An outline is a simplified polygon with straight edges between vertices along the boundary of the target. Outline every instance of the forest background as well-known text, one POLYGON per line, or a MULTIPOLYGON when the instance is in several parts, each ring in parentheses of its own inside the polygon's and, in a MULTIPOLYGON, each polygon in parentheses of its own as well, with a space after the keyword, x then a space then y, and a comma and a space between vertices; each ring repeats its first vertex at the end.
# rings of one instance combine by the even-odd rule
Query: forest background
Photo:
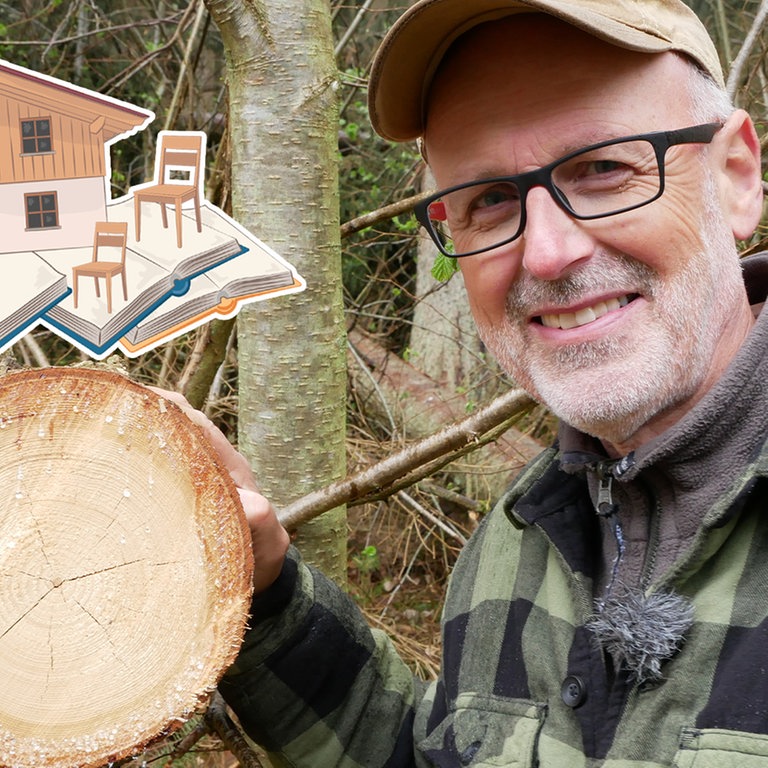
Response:
MULTIPOLYGON (((417 674, 434 675, 439 661, 439 618, 445 581, 459 549, 506 484, 552 435, 552 416, 516 391, 486 356, 463 300, 460 276, 449 277, 409 212, 414 198, 431 186, 416 144, 386 143, 371 130, 366 107, 367 72, 377 44, 408 2, 393 0, 330 3, 305 0, 0 0, 0 58, 155 111, 156 119, 145 131, 112 146, 112 197, 151 178, 157 133, 162 129, 205 131, 208 137, 206 197, 287 258, 308 281, 305 293, 248 306, 232 321, 215 321, 138 358, 119 361, 136 381, 179 391, 205 411, 250 460, 261 487, 279 508, 313 520, 298 527, 296 538, 303 552, 352 592, 372 624, 387 629, 417 674), (497 406, 481 428, 472 422, 450 446, 441 428, 465 418, 481 418, 493 402, 497 406), (367 492, 351 494, 338 482, 363 471, 367 492), (393 478, 388 463, 393 455, 403 459, 393 478), (321 491, 330 485, 340 492, 329 497, 321 491)), ((756 120, 764 151, 768 139, 767 0, 689 0, 716 40, 735 100, 756 120)), ((26 367, 82 363, 83 354, 52 333, 37 328, 13 347, 14 357, 26 367)), ((746 254, 766 247, 766 217, 754 239, 740 245, 746 254)), ((219 753, 188 765, 230 765, 219 753)))

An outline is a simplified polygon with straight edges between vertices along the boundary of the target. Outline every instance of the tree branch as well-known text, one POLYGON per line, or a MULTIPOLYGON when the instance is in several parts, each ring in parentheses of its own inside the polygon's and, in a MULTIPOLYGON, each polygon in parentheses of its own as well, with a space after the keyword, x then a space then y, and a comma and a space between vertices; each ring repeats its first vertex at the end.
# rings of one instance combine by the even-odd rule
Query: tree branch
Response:
POLYGON ((486 439, 494 439, 534 404, 534 400, 522 390, 513 390, 500 396, 468 418, 408 447, 353 476, 306 495, 285 507, 278 514, 281 522, 287 529, 293 529, 324 512, 346 504, 354 504, 386 496, 428 475, 457 456, 475 449, 486 439))
POLYGON ((738 53, 731 66, 726 87, 727 92, 733 100, 735 97, 737 88, 742 79, 745 66, 768 17, 768 0, 762 0, 749 31, 738 53))
POLYGON ((429 193, 425 192, 398 201, 350 220, 341 225, 340 231, 342 239, 350 236, 355 233, 386 220, 388 220, 408 211, 416 204, 426 197, 429 193))
POLYGON ((224 701, 220 694, 216 691, 204 715, 205 720, 210 730, 216 734, 225 746, 236 758, 242 768, 264 768, 258 757, 248 744, 239 729, 228 715, 224 701))

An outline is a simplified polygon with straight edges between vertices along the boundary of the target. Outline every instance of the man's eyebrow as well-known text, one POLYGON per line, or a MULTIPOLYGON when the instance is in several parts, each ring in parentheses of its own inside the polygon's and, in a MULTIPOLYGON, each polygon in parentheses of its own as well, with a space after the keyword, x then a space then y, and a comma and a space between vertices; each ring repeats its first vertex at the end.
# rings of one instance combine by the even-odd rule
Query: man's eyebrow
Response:
POLYGON ((598 144, 620 140, 631 136, 640 135, 644 135, 645 132, 639 131, 635 131, 629 132, 625 130, 621 131, 610 130, 600 127, 595 127, 578 141, 571 139, 563 145, 562 150, 554 160, 576 151, 598 144))
POLYGON ((635 134, 631 134, 621 131, 608 131, 600 127, 595 127, 577 141, 570 136, 559 149, 556 154, 552 153, 551 159, 546 163, 512 173, 505 169, 486 167, 447 186, 457 186, 461 184, 480 182, 495 178, 504 178, 518 176, 530 171, 536 170, 572 153, 603 142, 617 140, 635 134))

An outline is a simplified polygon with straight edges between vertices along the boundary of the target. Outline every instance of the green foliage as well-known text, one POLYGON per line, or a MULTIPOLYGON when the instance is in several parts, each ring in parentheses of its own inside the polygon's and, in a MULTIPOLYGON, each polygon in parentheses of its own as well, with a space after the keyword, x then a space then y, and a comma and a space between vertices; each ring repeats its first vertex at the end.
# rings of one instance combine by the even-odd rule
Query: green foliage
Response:
POLYGON ((448 257, 441 253, 437 253, 431 272, 432 276, 439 282, 447 282, 459 269, 457 259, 448 257))
POLYGON ((356 566, 360 571, 369 574, 380 567, 380 562, 377 548, 371 544, 362 549, 358 555, 353 558, 356 566))
POLYGON ((361 598, 370 599, 380 590, 373 583, 373 576, 380 569, 381 565, 378 549, 372 545, 367 545, 351 558, 353 567, 357 573, 357 586, 361 594, 361 598))

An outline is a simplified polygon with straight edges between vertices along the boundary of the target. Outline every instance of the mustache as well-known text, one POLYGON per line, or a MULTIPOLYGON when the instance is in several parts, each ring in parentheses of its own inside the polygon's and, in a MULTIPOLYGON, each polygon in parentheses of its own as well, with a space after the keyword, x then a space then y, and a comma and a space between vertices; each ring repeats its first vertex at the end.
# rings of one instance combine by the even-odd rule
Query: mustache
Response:
POLYGON ((575 303, 588 296, 608 290, 626 293, 640 293, 652 299, 655 290, 657 275, 652 268, 623 254, 611 255, 601 253, 596 255, 586 264, 573 270, 559 279, 550 281, 542 280, 524 271, 508 293, 506 304, 508 314, 512 317, 526 317, 545 305, 565 305, 575 303))

